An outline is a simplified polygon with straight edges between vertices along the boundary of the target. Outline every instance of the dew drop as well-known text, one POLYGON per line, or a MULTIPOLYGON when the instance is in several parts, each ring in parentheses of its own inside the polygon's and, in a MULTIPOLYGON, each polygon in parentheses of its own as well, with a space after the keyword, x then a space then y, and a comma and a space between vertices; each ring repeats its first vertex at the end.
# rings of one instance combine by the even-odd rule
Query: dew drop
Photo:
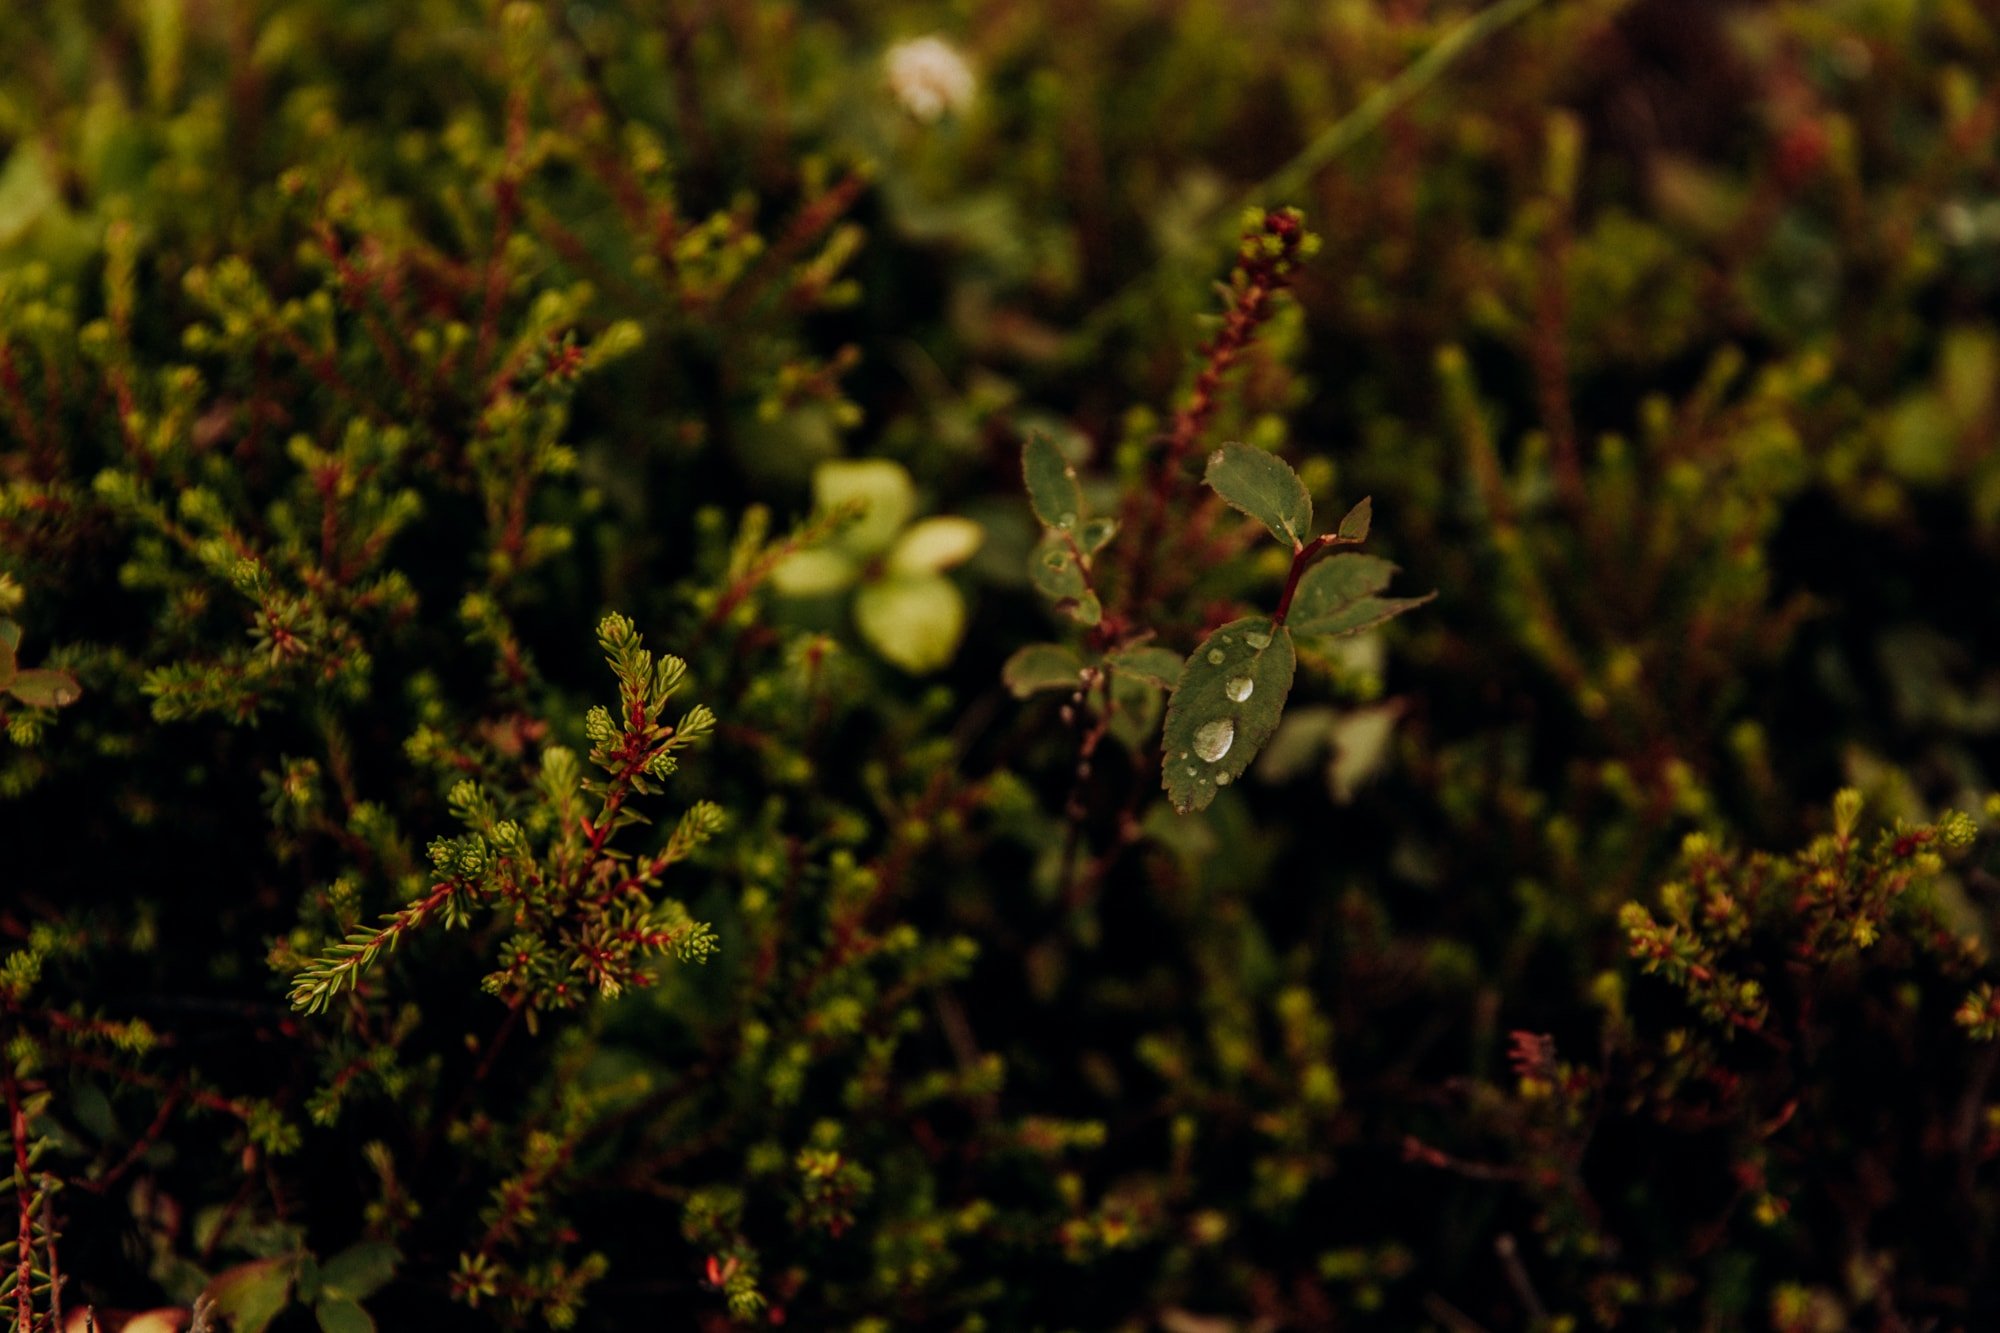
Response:
POLYGON ((1058 516, 1058 527, 1064 530, 1068 530, 1074 527, 1077 521, 1077 515, 1072 512, 1064 512, 1058 516))
POLYGON ((1196 768, 1192 766, 1187 766, 1185 771, 1188 776, 1194 776, 1197 772, 1196 768))
POLYGON ((1243 702, 1250 697, 1254 689, 1254 683, 1250 677, 1234 677, 1225 683, 1224 690, 1228 698, 1236 702, 1243 702))
POLYGON ((1052 570, 1061 570, 1067 567, 1070 561, 1069 554, 1065 551, 1050 551, 1044 558, 1045 566, 1052 570))
POLYGON ((1225 771, 1219 771, 1215 776, 1214 781, 1218 787, 1228 785, 1232 780, 1231 775, 1225 771))
POLYGON ((1225 655, 1220 648, 1216 648, 1209 651, 1206 656, 1207 660, 1210 664, 1219 665, 1225 660, 1225 655))
POLYGON ((1203 760, 1213 763, 1221 760, 1231 748, 1235 735, 1235 722, 1231 719, 1220 719, 1205 724, 1197 730, 1194 740, 1194 750, 1203 760))
POLYGON ((1257 632, 1248 632, 1245 636, 1246 644, 1255 651, 1262 651, 1270 646, 1272 639, 1269 634, 1257 632))

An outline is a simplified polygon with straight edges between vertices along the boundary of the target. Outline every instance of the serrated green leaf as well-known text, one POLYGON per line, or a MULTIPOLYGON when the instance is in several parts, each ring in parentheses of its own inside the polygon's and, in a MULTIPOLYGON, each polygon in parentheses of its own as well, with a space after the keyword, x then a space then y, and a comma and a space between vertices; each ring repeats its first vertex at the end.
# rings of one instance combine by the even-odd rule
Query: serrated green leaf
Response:
POLYGON ((401 1257, 395 1245, 377 1242, 364 1242, 349 1247, 330 1257, 321 1265, 319 1289, 329 1297, 364 1301, 392 1278, 401 1257))
POLYGON ((1268 452, 1240 442, 1231 442, 1215 450, 1209 457, 1205 480, 1228 504, 1264 524, 1277 537, 1297 549, 1312 532, 1312 501, 1303 483, 1287 463, 1268 452))
POLYGON ((35 707, 60 708, 76 702, 81 696, 81 688, 74 676, 65 671, 49 669, 18 671, 6 689, 21 702, 35 707))
POLYGON ((1296 660, 1291 632, 1263 617, 1246 617, 1222 626, 1201 643, 1184 664, 1169 703, 1163 738, 1163 784, 1175 808, 1185 814, 1210 805, 1218 789, 1239 778, 1277 726, 1295 674, 1296 660))
POLYGON ((324 1333, 375 1333, 376 1326, 371 1316, 358 1304, 350 1300, 330 1299, 321 1301, 314 1307, 317 1320, 324 1333))
POLYGON ((1171 650, 1151 645, 1143 645, 1118 650, 1106 659, 1106 664, 1119 674, 1144 681, 1163 689, 1172 689, 1178 681, 1184 660, 1171 650))
POLYGON ((1003 667, 1003 681, 1017 698, 1026 698, 1035 693, 1050 690, 1074 690, 1078 684, 1083 662, 1075 651, 1064 645, 1044 643, 1026 646, 1013 654, 1003 667))
POLYGON ((1312 566, 1302 577, 1295 592, 1288 622, 1294 633, 1303 636, 1339 637, 1363 632, 1435 598, 1435 593, 1415 598, 1382 598, 1372 595, 1386 587, 1397 567, 1380 557, 1358 554, 1332 556, 1312 566))
POLYGON ((1341 520, 1336 534, 1344 540, 1359 543, 1367 538, 1372 520, 1372 497, 1367 497, 1354 506, 1341 520))
POLYGON ((854 614, 863 638, 884 658, 914 675, 930 674, 949 663, 963 637, 966 617, 964 601, 956 586, 940 575, 893 578, 865 585, 855 597, 854 614))
POLYGON ((1023 474, 1031 505, 1036 515, 1046 527, 1067 530, 1075 528, 1083 515, 1083 504, 1075 470, 1051 439, 1044 434, 1031 433, 1023 446, 1023 474))

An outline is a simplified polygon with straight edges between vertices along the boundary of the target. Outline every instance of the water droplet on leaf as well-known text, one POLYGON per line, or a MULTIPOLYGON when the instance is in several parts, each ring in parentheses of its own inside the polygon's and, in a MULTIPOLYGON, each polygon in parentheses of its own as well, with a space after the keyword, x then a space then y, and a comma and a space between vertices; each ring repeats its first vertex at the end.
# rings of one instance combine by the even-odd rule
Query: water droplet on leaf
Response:
POLYGON ((1272 640, 1271 635, 1254 631, 1246 633, 1245 637, 1247 645, 1255 651, 1262 651, 1270 646, 1272 640))
POLYGON ((1231 775, 1225 771, 1216 773, 1214 781, 1218 787, 1228 785, 1232 780, 1231 775))
POLYGON ((1248 677, 1235 677, 1226 682, 1224 688, 1227 697, 1233 701, 1242 702, 1250 697, 1254 689, 1254 682, 1248 677))
POLYGON ((1217 665, 1221 664, 1224 660, 1225 654, 1218 648, 1209 650, 1206 656, 1209 663, 1217 665))
POLYGON ((1235 736, 1235 722, 1231 719, 1220 719, 1205 724, 1197 730, 1194 740, 1194 750, 1203 760, 1213 763, 1221 760, 1232 746, 1235 736))

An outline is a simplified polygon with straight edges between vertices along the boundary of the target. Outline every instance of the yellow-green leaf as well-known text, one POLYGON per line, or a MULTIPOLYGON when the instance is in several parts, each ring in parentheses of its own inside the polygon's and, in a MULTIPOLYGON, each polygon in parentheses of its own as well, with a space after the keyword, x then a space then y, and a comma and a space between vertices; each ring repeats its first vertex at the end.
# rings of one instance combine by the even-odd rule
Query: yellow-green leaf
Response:
POLYGON ((856 596, 854 612, 862 636, 883 658, 913 674, 929 674, 948 664, 963 637, 966 615, 964 600, 955 585, 940 575, 891 578, 865 585, 856 596))
POLYGON ((841 543, 863 558, 885 551, 908 522, 916 507, 915 487, 906 469, 891 460, 868 459, 860 460, 832 460, 821 464, 814 472, 815 501, 825 511, 854 501, 865 506, 859 519, 842 533, 841 543))
POLYGON ((886 561, 889 572, 898 575, 934 574, 962 563, 978 550, 984 539, 984 530, 979 523, 961 517, 945 516, 924 519, 908 528, 895 543, 886 561))

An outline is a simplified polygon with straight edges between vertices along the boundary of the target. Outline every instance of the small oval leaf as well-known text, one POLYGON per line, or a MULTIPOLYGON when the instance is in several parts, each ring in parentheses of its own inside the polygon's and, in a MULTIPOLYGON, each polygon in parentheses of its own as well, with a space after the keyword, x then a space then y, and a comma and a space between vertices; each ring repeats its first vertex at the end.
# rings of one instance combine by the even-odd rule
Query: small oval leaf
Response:
POLYGON ((1023 446, 1023 475, 1032 508, 1043 524, 1051 528, 1072 529, 1080 522, 1083 513, 1082 499, 1074 468, 1051 439, 1041 433, 1030 433, 1023 446))
POLYGON ((961 563, 977 552, 986 534, 980 524, 969 519, 953 516, 940 516, 920 520, 902 533, 887 557, 887 567, 892 574, 936 574, 961 563))
POLYGON ((1073 690, 1078 685, 1083 663, 1073 650, 1061 644, 1044 643, 1029 645, 1015 652, 1003 666, 1002 677, 1009 690, 1018 698, 1026 698, 1037 692, 1052 690, 1073 690))
POLYGON ((1293 681, 1296 659, 1291 632, 1263 617, 1246 617, 1222 626, 1204 640, 1184 664, 1170 700, 1163 735, 1163 785, 1178 812, 1186 813, 1206 808, 1220 788, 1239 778, 1276 728, 1293 681))
POLYGON ((81 688, 75 677, 67 671, 48 669, 19 671, 8 686, 8 691, 21 702, 35 707, 60 708, 75 703, 81 696, 81 688))
POLYGON ((865 585, 856 596, 853 612, 862 635, 881 656, 911 674, 924 675, 946 666, 957 650, 965 629, 966 612, 964 601, 956 586, 943 576, 891 578, 865 585))
POLYGON ((1164 689, 1172 689, 1178 680, 1183 663, 1180 656, 1168 649, 1148 645, 1121 649, 1106 658, 1106 664, 1122 675, 1140 680, 1164 689))
POLYGON ((1297 549, 1311 532, 1313 504, 1303 483, 1286 462, 1261 449, 1236 441, 1220 446, 1209 457, 1205 480, 1228 504, 1264 524, 1277 537, 1297 549))
POLYGON ((1345 541, 1359 543, 1367 539, 1372 519, 1372 496, 1357 503, 1341 520, 1336 534, 1345 541))

